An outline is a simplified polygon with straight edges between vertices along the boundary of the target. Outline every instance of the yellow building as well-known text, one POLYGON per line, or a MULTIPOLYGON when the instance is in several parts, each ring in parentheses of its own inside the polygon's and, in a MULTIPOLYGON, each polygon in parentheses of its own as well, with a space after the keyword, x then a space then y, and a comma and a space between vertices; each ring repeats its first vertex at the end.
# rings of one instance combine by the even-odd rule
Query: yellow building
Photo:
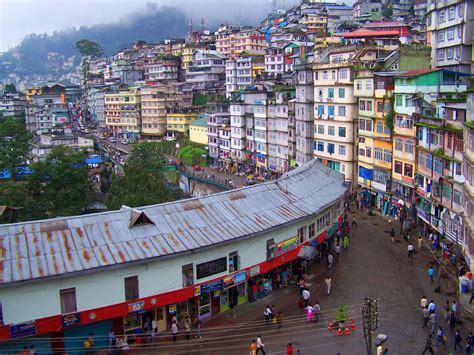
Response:
POLYGON ((141 99, 141 134, 144 136, 163 136, 166 131, 166 125, 167 121, 166 117, 167 113, 167 97, 169 94, 169 88, 166 86, 143 86, 140 91, 141 99))
POLYGON ((33 96, 41 95, 42 91, 41 87, 36 86, 32 87, 26 88, 26 101, 27 103, 31 102, 31 100, 33 96))
POLYGON ((120 90, 119 93, 109 94, 104 94, 105 104, 106 125, 118 138, 127 138, 133 141, 137 139, 140 131, 139 127, 141 119, 141 108, 140 87, 133 87, 128 90, 120 90))
POLYGON ((197 120, 199 111, 198 109, 188 108, 172 108, 168 109, 167 118, 167 131, 174 132, 187 136, 189 135, 189 130, 190 124, 197 120))
POLYGON ((183 70, 185 70, 193 59, 193 53, 197 50, 204 50, 205 48, 204 46, 200 46, 186 45, 186 46, 182 48, 181 59, 181 66, 183 70))
POLYGON ((192 123, 191 125, 190 123, 189 133, 190 141, 196 143, 206 145, 208 144, 208 137, 207 116, 203 115, 192 123))

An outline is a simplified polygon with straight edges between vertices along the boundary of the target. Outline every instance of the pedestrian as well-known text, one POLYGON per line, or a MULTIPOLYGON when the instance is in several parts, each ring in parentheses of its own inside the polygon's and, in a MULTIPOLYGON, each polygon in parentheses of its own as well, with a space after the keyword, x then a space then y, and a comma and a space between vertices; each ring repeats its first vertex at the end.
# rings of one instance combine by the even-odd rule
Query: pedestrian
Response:
POLYGON ((428 302, 427 298, 423 295, 421 301, 420 299, 420 304, 421 308, 425 308, 427 306, 428 302))
POLYGON ((185 329, 186 339, 189 340, 190 340, 191 336, 190 334, 191 330, 191 322, 188 316, 186 316, 185 323, 185 329))
POLYGON ((431 334, 435 335, 434 334, 436 330, 438 321, 438 317, 437 317, 436 313, 432 313, 433 314, 430 314, 431 332, 431 334))
POLYGON ((408 246, 408 258, 412 259, 413 257, 413 253, 414 247, 411 242, 408 246))
POLYGON ((275 319, 276 319, 277 324, 278 328, 279 329, 283 328, 282 327, 283 318, 282 313, 283 312, 279 311, 278 312, 275 319))
POLYGON ((435 313, 437 307, 436 306, 436 305, 433 300, 431 300, 428 306, 428 309, 430 314, 435 313))
POLYGON ((471 353, 472 348, 474 344, 474 338, 471 331, 469 334, 466 338, 466 342, 467 344, 465 349, 466 351, 466 355, 470 355, 471 353))
POLYGON ((335 249, 337 258, 339 261, 340 255, 341 248, 339 243, 337 243, 335 249))
POLYGON ((462 338, 459 329, 457 329, 455 334, 454 341, 454 350, 456 350, 458 346, 462 351, 462 344, 461 346, 462 338))
POLYGON ((198 338, 202 338, 200 331, 201 323, 198 316, 197 315, 194 319, 193 324, 195 331, 195 337, 198 338))
POLYGON ((428 274, 430 278, 430 282, 433 283, 434 279, 434 275, 435 271, 433 267, 434 266, 430 266, 428 270, 428 274))
POLYGON ((332 268, 333 258, 333 257, 331 253, 328 253, 327 261, 328 263, 328 269, 331 269, 332 268))
POLYGON ((115 338, 116 341, 114 332, 111 328, 108 333, 108 339, 109 349, 109 353, 113 352, 112 351, 112 347, 114 346, 112 344, 115 338))
POLYGON ((423 325, 422 329, 426 328, 427 325, 430 319, 430 315, 428 310, 428 306, 424 306, 426 307, 422 309, 423 325))
POLYGON ((449 319, 449 321, 450 331, 453 332, 456 325, 456 316, 455 312, 451 312, 449 319))
POLYGON ((282 283, 282 287, 286 287, 285 288, 288 286, 288 274, 286 270, 286 269, 282 271, 281 276, 282 283))
POLYGON ((308 304, 308 306, 306 308, 306 317, 308 322, 312 322, 313 321, 314 313, 314 308, 310 305, 312 304, 308 304))
POLYGON ((328 275, 325 280, 325 283, 327 291, 327 295, 329 295, 331 291, 331 288, 332 280, 328 275))
POLYGON ((445 335, 443 330, 442 327, 439 327, 437 334, 437 340, 435 344, 435 346, 438 346, 440 343, 444 346, 442 347, 446 347, 445 335))
POLYGON ((346 249, 348 248, 349 244, 349 238, 347 234, 345 236, 344 234, 343 241, 343 248, 346 249))
POLYGON ((271 318, 273 319, 273 323, 276 323, 276 312, 277 314, 275 306, 272 303, 271 310, 271 315, 272 313, 271 318))
POLYGON ((266 305, 264 312, 265 322, 266 320, 265 324, 268 325, 272 314, 270 309, 268 305, 266 305))
POLYGON ((433 355, 434 355, 434 352, 432 344, 432 336, 433 335, 429 334, 427 339, 426 342, 425 347, 422 353, 422 355, 423 355, 428 351, 433 355))
POLYGON ((288 343, 287 346, 287 355, 293 355, 294 350, 292 344, 293 343, 288 343))
POLYGON ((316 322, 321 315, 321 308, 318 301, 315 301, 317 302, 313 305, 314 311, 314 313, 316 317, 316 322))
POLYGON ((451 314, 451 307, 450 302, 451 301, 447 300, 445 305, 444 308, 445 315, 444 318, 445 322, 449 323, 450 312, 451 314))
POLYGON ((252 342, 250 346, 250 350, 249 355, 256 355, 257 347, 257 345, 256 340, 252 340, 252 342))
POLYGON ((264 355, 266 354, 264 349, 264 345, 261 339, 261 337, 262 336, 258 335, 257 340, 257 347, 256 354, 259 354, 259 352, 262 352, 263 354, 264 355))
POLYGON ((356 221, 356 217, 354 216, 353 216, 351 225, 352 227, 356 227, 357 228, 358 226, 356 221))
POLYGON ((174 320, 173 321, 171 328, 173 338, 173 342, 175 342, 177 341, 178 331, 178 327, 177 322, 178 321, 174 320))
POLYGON ((458 309, 458 307, 456 301, 453 301, 451 306, 451 310, 456 316, 458 309))
POLYGON ((390 232, 391 242, 394 243, 395 241, 395 234, 396 234, 394 229, 393 226, 390 232))
POLYGON ((418 239, 418 249, 421 253, 422 248, 422 244, 423 240, 422 236, 420 235, 418 239))
POLYGON ((304 309, 305 307, 305 310, 308 305, 310 297, 310 293, 308 289, 305 288, 304 290, 303 288, 302 295, 304 303, 304 309))

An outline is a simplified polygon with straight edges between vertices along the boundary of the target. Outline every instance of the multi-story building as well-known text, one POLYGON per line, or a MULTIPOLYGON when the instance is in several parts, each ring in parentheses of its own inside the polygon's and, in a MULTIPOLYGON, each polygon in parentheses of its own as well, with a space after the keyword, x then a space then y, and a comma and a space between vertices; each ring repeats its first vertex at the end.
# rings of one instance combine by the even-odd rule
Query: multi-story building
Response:
POLYGON ((105 94, 106 88, 102 87, 90 87, 87 92, 87 103, 90 115, 90 119, 94 126, 103 131, 106 127, 105 110, 105 94))
POLYGON ((265 73, 271 76, 275 77, 279 74, 283 74, 285 70, 285 65, 283 51, 283 47, 269 47, 265 49, 265 73))
POLYGON ((223 112, 225 113, 212 113, 207 115, 208 119, 207 123, 208 129, 208 138, 209 156, 213 159, 215 164, 219 159, 220 154, 219 143, 219 128, 223 126, 230 126, 230 117, 229 113, 223 112))
POLYGON ((181 61, 180 57, 161 55, 156 58, 153 62, 144 65, 144 79, 148 81, 157 81, 165 83, 172 81, 180 81, 181 77, 181 61))
POLYGON ((206 46, 200 46, 187 44, 182 50, 181 59, 181 67, 183 71, 184 72, 187 68, 190 62, 192 62, 194 52, 198 50, 206 50, 206 46))
POLYGON ((426 21, 425 17, 427 13, 427 6, 428 0, 414 0, 414 14, 418 19, 426 21))
POLYGON ((207 114, 201 114, 197 120, 190 124, 189 135, 190 142, 196 143, 208 146, 208 135, 207 114))
POLYGON ((94 152, 94 142, 92 138, 84 137, 78 135, 71 132, 67 132, 67 130, 55 130, 48 133, 42 134, 34 138, 31 144, 31 155, 33 160, 36 161, 43 160, 51 151, 51 150, 60 145, 66 146, 76 151, 80 151, 85 150, 89 152, 94 152))
POLYGON ((243 52, 233 59, 228 59, 226 62, 226 96, 230 97, 233 92, 244 89, 253 84, 264 69, 263 60, 263 53, 247 52, 243 52))
POLYGON ((140 93, 141 97, 141 135, 146 138, 155 137, 163 137, 167 130, 167 108, 171 106, 169 100, 171 99, 172 93, 168 86, 161 85, 153 86, 146 85, 141 87, 140 93))
POLYGON ((126 138, 133 142, 139 137, 140 132, 141 110, 141 106, 140 87, 132 87, 127 90, 121 90, 117 93, 105 93, 105 106, 106 122, 107 128, 111 130, 115 135, 122 138, 126 138))
POLYGON ((472 41, 474 30, 474 2, 469 0, 428 0, 427 15, 427 43, 432 47, 431 58, 431 64, 432 68, 442 68, 469 73, 471 69, 472 55, 472 41))
POLYGON ((229 59, 232 59, 243 51, 261 51, 266 47, 265 36, 257 29, 250 28, 240 29, 233 27, 228 28, 227 26, 224 26, 216 32, 216 50, 221 53, 229 59))
POLYGON ((193 53, 193 60, 189 64, 186 70, 186 82, 191 83, 195 90, 203 90, 212 88, 216 84, 225 79, 225 60, 223 55, 216 51, 205 51, 199 50, 193 53))
POLYGON ((29 97, 29 99, 25 108, 26 118, 25 117, 26 128, 31 132, 41 131, 46 132, 52 127, 69 121, 67 105, 65 98, 65 87, 60 84, 55 83, 43 85, 34 95, 29 97))
POLYGON ((0 97, 0 116, 6 117, 19 116, 23 116, 25 113, 25 102, 26 104, 25 96, 19 93, 8 93, 0 97))
POLYGON ((176 133, 183 136, 189 137, 189 130, 190 124, 197 120, 199 112, 200 112, 199 108, 195 108, 191 107, 187 108, 174 107, 170 107, 167 111, 166 118, 166 131, 176 133))
POLYGON ((462 160, 463 172, 465 179, 462 199, 464 212, 463 216, 464 236, 464 243, 463 250, 465 258, 471 271, 474 271, 474 92, 471 87, 467 97, 466 114, 466 118, 463 129, 464 139, 464 152, 462 160))
MULTIPOLYGON (((347 182, 356 184, 356 155, 355 151, 357 131, 357 100, 354 94, 354 65, 358 62, 355 58, 356 49, 352 47, 337 47, 329 51, 326 61, 313 63, 312 67, 314 74, 314 106, 311 112, 314 112, 314 157, 323 161, 324 164, 344 174, 347 182)), ((374 110, 372 106, 368 111, 366 105, 365 110, 370 116, 374 110)), ((298 122, 298 107, 296 107, 297 120, 298 122)), ((298 123, 297 124, 297 137, 299 132, 298 123)))

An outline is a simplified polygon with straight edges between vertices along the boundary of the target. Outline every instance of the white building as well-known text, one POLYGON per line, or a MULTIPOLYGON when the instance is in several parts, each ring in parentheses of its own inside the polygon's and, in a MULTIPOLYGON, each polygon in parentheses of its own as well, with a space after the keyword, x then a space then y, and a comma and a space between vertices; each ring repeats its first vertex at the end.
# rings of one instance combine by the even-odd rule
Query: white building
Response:
POLYGON ((208 140, 209 154, 213 159, 218 160, 220 156, 220 145, 219 130, 220 128, 229 126, 229 113, 215 113, 207 115, 208 119, 207 123, 208 127, 208 140))
POLYGON ((474 2, 469 0, 428 0, 427 15, 427 36, 428 44, 432 47, 431 62, 432 68, 441 68, 470 73, 472 60, 472 41, 474 29, 474 2))
POLYGON ((186 313, 203 321, 228 309, 230 301, 238 306, 253 297, 250 285, 260 281, 263 274, 271 274, 276 267, 290 267, 304 245, 316 240, 321 244, 335 232, 343 212, 343 200, 346 189, 342 175, 314 161, 284 175, 279 180, 213 195, 134 209, 126 208, 116 211, 0 226, 0 241, 3 248, 0 279, 3 329, 1 335, 0 352, 6 352, 18 345, 16 337, 41 336, 39 340, 23 338, 29 344, 34 344, 37 352, 54 353, 58 346, 68 351, 74 347, 82 349, 82 340, 91 332, 97 335, 95 346, 99 349, 107 346, 107 333, 111 328, 118 334, 130 335, 147 320, 156 319, 159 332, 167 331, 174 316, 182 326, 186 313))
POLYGON ((225 56, 218 52, 213 50, 197 50, 193 55, 193 60, 191 61, 186 69, 185 77, 187 82, 192 84, 194 89, 201 90, 211 88, 217 83, 224 80, 225 76, 225 56))
POLYGON ((275 77, 279 74, 283 74, 285 69, 284 62, 284 58, 283 47, 270 47, 265 49, 265 72, 271 76, 275 77))
POLYGON ((0 116, 7 117, 20 116, 25 114, 25 97, 20 94, 15 94, 9 93, 4 95, 0 99, 0 116))

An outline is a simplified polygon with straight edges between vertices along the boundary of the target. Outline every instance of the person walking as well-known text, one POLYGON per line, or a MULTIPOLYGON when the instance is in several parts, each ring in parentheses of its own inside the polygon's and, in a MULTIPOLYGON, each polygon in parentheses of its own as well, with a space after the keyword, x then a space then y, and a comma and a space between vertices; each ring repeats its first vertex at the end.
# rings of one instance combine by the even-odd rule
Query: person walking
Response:
POLYGON ((288 273, 286 269, 282 271, 281 276, 282 283, 282 287, 286 287, 285 288, 288 286, 288 273))
POLYGON ((265 345, 263 343, 261 339, 261 337, 259 334, 257 338, 257 344, 256 342, 257 347, 256 354, 259 354, 261 351, 264 355, 266 354, 264 348, 265 345))
POLYGON ((249 355, 256 355, 257 347, 257 345, 256 340, 252 340, 252 342, 250 346, 250 350, 249 355))
POLYGON ((457 315, 458 307, 457 303, 455 302, 457 301, 453 301, 451 305, 451 311, 456 315, 457 315))
POLYGON ((328 269, 331 269, 332 268, 333 260, 334 259, 331 253, 328 253, 327 261, 328 263, 328 269))
POLYGON ((193 323, 193 324, 195 331, 195 337, 198 338, 202 338, 200 330, 201 326, 201 321, 200 321, 198 316, 195 316, 193 323))
POLYGON ((343 248, 346 249, 348 248, 349 244, 349 238, 347 234, 345 236, 344 234, 343 241, 343 248))
POLYGON ((423 295, 420 301, 420 304, 421 308, 425 308, 428 304, 428 302, 427 298, 423 295))
POLYGON ((422 247, 423 237, 420 235, 418 238, 418 250, 421 252, 422 251, 422 247))
POLYGON ((456 318, 456 314, 453 312, 451 312, 449 319, 449 324, 451 333, 452 332, 454 332, 454 327, 455 329, 457 319, 456 318))
POLYGON ((449 300, 447 300, 445 305, 444 308, 445 315, 444 319, 447 324, 449 321, 449 319, 451 311, 451 306, 449 300))
POLYGON ((294 349, 292 343, 288 343, 287 346, 287 355, 293 355, 294 353, 294 349))
POLYGON ((430 313, 431 330, 431 334, 433 334, 434 336, 437 326, 438 322, 438 318, 436 314, 437 313, 432 313, 431 315, 430 313))
POLYGON ((308 305, 310 297, 311 296, 309 291, 306 287, 304 290, 303 288, 302 295, 304 303, 304 309, 305 307, 305 310, 308 305))
POLYGON ((430 319, 430 316, 427 305, 426 307, 422 309, 423 325, 422 329, 425 329, 430 319))
POLYGON ((414 245, 413 247, 412 243, 409 243, 407 250, 408 250, 408 258, 413 259, 413 255, 414 245))
POLYGON ((337 243, 335 249, 337 258, 339 261, 340 255, 341 248, 339 243, 337 243))
POLYGON ((356 217, 353 215, 351 226, 354 227, 358 228, 356 227, 358 227, 356 220, 356 217))
POLYGON ((394 229, 393 226, 390 232, 391 242, 394 243, 395 243, 395 234, 396 234, 394 229))
POLYGON ((457 329, 454 338, 454 350, 456 350, 458 346, 462 351, 462 344, 461 346, 462 338, 459 329, 457 329))
POLYGON ((306 317, 308 322, 312 322, 313 321, 314 313, 314 308, 310 305, 312 304, 308 304, 308 306, 306 308, 306 317))
POLYGON ((431 314, 435 313, 437 307, 433 300, 431 300, 428 306, 429 313, 431 314))
POLYGON ((433 266, 430 266, 428 270, 428 275, 430 278, 430 282, 433 283, 434 279, 435 270, 434 270, 433 266))
POLYGON ((443 344, 443 347, 446 347, 445 335, 443 330, 441 326, 440 326, 437 333, 437 340, 435 344, 435 346, 439 346, 437 345, 441 343, 442 346, 443 344))
POLYGON ((267 304, 264 311, 265 323, 267 325, 268 325, 271 317, 272 315, 272 313, 268 305, 267 304))
POLYGON ((318 301, 317 300, 313 307, 314 308, 314 312, 316 317, 315 318, 316 321, 318 321, 318 318, 321 317, 321 308, 318 301))
POLYGON ((429 334, 427 339, 426 342, 425 347, 422 353, 422 355, 424 355, 428 350, 430 353, 430 354, 434 355, 434 352, 432 344, 432 336, 433 335, 429 334))
POLYGON ((178 321, 174 320, 172 325, 171 328, 173 338, 173 342, 175 342, 177 341, 178 331, 178 327, 177 322, 178 321))
POLYGON ((283 316, 281 311, 278 311, 278 312, 275 319, 276 319, 276 322, 279 330, 280 329, 282 328, 283 316))
POLYGON ((189 317, 186 316, 185 323, 185 329, 186 339, 189 340, 191 339, 191 322, 189 318, 189 317))
POLYGON ((329 295, 331 291, 332 280, 328 275, 325 280, 325 283, 327 291, 327 295, 329 295))

